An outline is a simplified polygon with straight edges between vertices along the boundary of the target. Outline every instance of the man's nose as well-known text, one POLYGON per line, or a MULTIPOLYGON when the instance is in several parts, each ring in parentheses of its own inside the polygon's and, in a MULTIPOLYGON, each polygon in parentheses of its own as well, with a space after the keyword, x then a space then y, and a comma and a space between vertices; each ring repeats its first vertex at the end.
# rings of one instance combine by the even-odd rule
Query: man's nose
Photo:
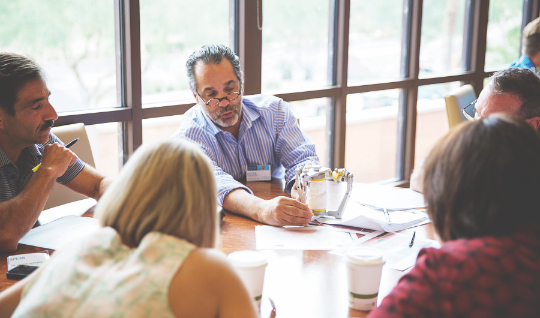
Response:
POLYGON ((58 119, 58 115, 56 111, 50 102, 47 101, 46 106, 46 111, 44 120, 56 120, 58 119))
POLYGON ((230 104, 230 100, 229 102, 228 98, 224 97, 226 98, 221 99, 218 104, 221 107, 225 107, 229 105, 230 104))

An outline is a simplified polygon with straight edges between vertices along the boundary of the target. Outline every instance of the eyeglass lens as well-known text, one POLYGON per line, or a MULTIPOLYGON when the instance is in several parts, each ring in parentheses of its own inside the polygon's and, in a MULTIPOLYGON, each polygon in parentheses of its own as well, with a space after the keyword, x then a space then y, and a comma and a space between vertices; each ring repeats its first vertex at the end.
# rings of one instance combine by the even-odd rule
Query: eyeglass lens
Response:
POLYGON ((475 110, 476 100, 462 110, 467 113, 470 117, 474 119, 475 117, 475 110))
POLYGON ((240 94, 241 93, 235 92, 231 92, 233 93, 230 93, 226 96, 222 98, 217 98, 211 99, 208 101, 208 105, 213 106, 214 106, 218 105, 221 101, 225 99, 231 101, 237 99, 240 94))

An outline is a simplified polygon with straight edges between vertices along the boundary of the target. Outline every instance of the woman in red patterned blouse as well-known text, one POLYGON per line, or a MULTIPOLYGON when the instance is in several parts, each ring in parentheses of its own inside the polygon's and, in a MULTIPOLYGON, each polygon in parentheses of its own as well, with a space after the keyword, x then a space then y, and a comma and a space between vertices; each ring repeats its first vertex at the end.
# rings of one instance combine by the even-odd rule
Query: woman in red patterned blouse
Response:
POLYGON ((425 161, 424 192, 429 212, 437 234, 444 243, 440 249, 428 248, 420 252, 415 266, 382 302, 380 307, 370 313, 369 317, 540 317, 540 134, 523 120, 499 115, 492 115, 484 119, 465 124, 453 130, 439 141, 425 161))

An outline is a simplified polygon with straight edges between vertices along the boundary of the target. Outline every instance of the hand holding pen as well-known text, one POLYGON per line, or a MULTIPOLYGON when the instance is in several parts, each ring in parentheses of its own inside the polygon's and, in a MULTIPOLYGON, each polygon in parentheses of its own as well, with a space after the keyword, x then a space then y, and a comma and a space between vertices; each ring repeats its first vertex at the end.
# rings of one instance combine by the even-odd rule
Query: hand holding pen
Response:
POLYGON ((76 138, 63 147, 57 143, 51 145, 47 145, 46 144, 42 162, 32 169, 35 173, 43 163, 52 166, 58 166, 62 167, 65 165, 66 168, 60 169, 64 171, 59 175, 62 175, 65 171, 69 165, 73 164, 77 158, 77 156, 67 149, 74 145, 78 140, 80 138, 76 138), (69 158, 69 162, 66 166, 65 163, 69 158))

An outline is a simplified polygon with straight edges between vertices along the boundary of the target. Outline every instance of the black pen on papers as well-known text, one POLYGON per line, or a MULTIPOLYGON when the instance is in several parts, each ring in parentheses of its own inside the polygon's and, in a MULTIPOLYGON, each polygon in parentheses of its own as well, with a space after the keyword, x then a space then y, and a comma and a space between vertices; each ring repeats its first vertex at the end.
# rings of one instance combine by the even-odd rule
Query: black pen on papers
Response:
POLYGON ((409 245, 409 249, 410 248, 413 246, 415 237, 416 231, 414 231, 411 241, 409 245))
MULTIPOLYGON (((71 141, 67 144, 66 143, 65 148, 69 148, 75 144, 79 139, 80 138, 77 138, 71 141)), ((32 169, 33 172, 36 172, 39 168, 41 164, 41 163, 39 164, 32 169)))

